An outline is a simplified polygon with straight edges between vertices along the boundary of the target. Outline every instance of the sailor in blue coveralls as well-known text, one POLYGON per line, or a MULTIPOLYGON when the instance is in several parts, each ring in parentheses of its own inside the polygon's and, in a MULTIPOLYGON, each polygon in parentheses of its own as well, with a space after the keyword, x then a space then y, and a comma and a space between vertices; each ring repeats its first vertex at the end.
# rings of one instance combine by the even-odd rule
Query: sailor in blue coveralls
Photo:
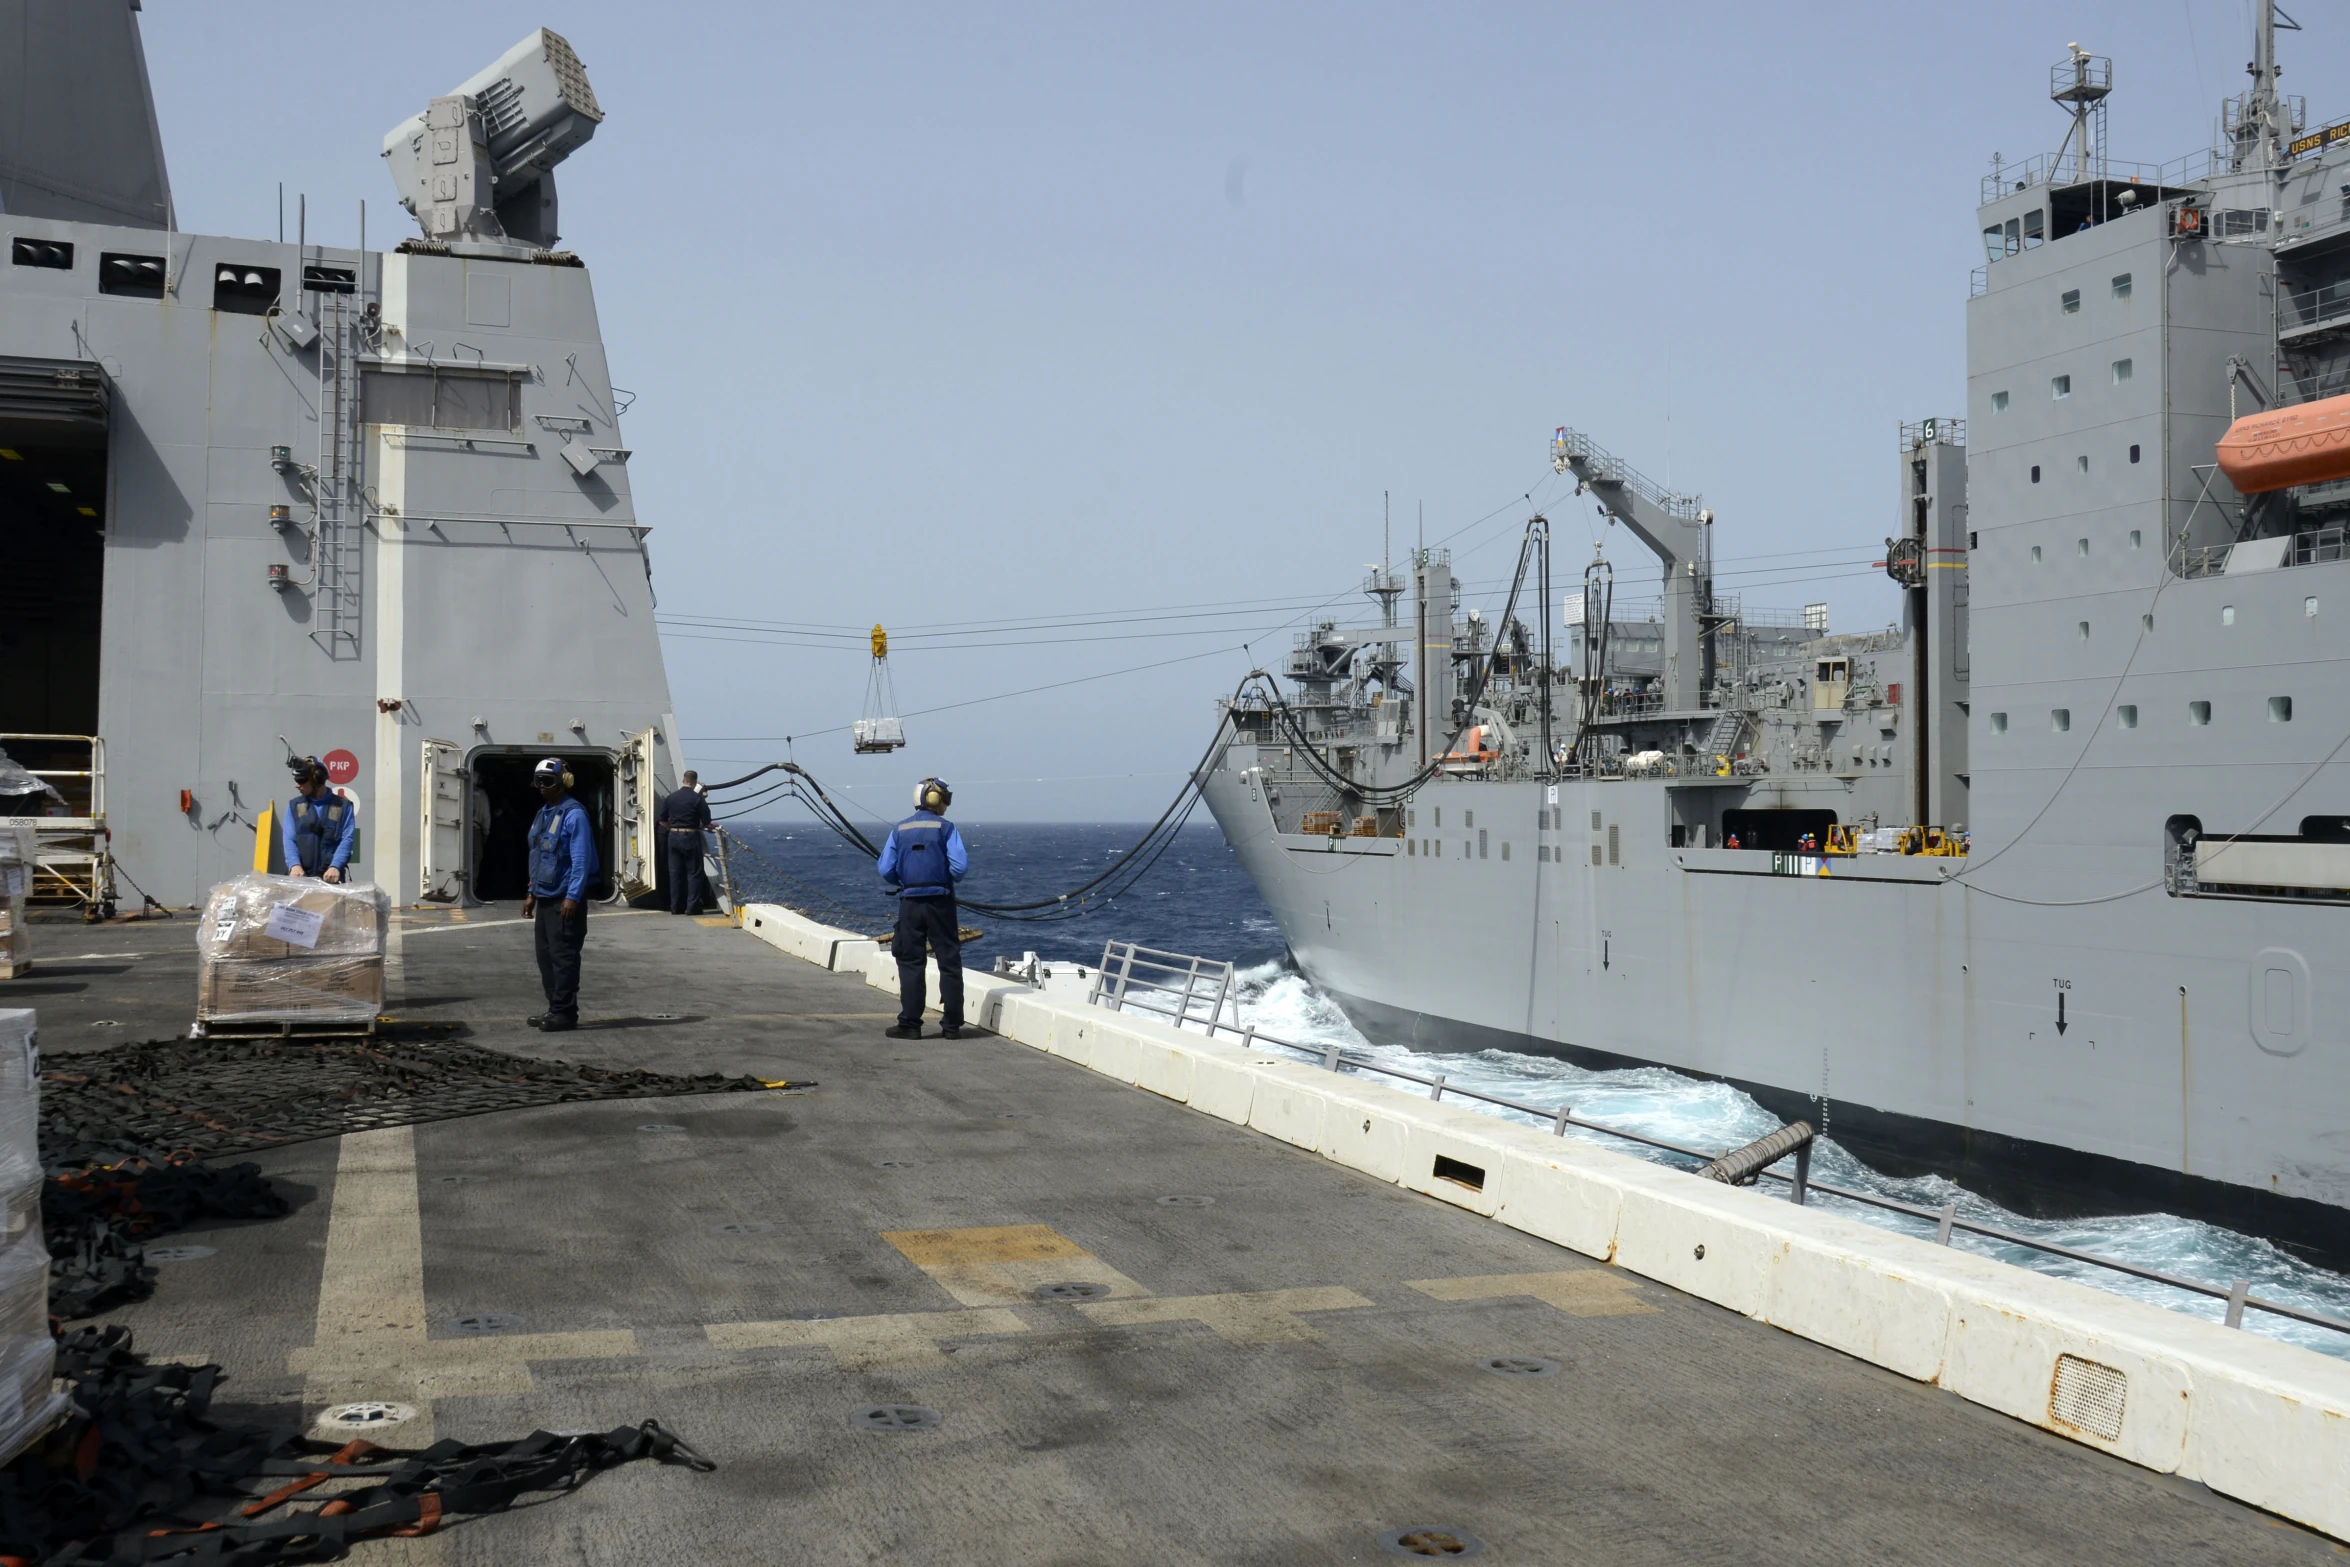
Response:
POLYGON ((316 877, 331 883, 343 881, 355 843, 357 813, 354 805, 329 791, 327 772, 316 757, 295 758, 291 765, 298 793, 287 801, 281 820, 281 842, 288 876, 316 877))
POLYGON ((533 769, 533 783, 544 802, 529 831, 529 892, 523 903, 523 916, 535 919, 536 955, 547 1003, 546 1011, 527 1020, 532 1026, 548 1032, 572 1030, 577 1026, 577 1000, 586 915, 584 904, 586 884, 600 866, 586 809, 567 793, 573 778, 558 758, 546 758, 533 769))
POLYGON ((901 1005, 898 1022, 885 1033, 890 1038, 919 1039, 925 1002, 925 947, 939 965, 943 1039, 961 1038, 963 995, 958 912, 953 886, 968 870, 968 853, 957 829, 940 814, 951 805, 951 792, 942 779, 926 778, 915 790, 916 813, 893 828, 876 864, 881 878, 899 897, 899 913, 892 949, 900 974, 901 1005))

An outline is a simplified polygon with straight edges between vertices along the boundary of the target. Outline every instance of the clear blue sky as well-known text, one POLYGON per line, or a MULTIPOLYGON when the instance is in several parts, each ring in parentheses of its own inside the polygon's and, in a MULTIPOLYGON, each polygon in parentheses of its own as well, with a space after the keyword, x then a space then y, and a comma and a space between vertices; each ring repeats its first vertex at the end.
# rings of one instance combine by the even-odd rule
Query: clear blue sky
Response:
MULTIPOLYGON (((313 236, 350 244, 363 198, 375 245, 413 233, 376 155, 382 133, 543 24, 574 43, 609 117, 560 173, 564 238, 592 267, 616 380, 640 394, 627 426, 639 516, 650 524, 670 677, 689 758, 719 777, 784 750, 885 815, 925 772, 948 776, 969 819, 1134 819, 1155 815, 1211 734, 1214 702, 1255 662, 1275 663, 1316 603, 1351 619, 1391 490, 1399 557, 1424 513, 1477 600, 1497 600, 1531 496, 1552 515, 1565 577, 1593 547, 1591 510, 1547 488, 1549 431, 1567 423, 1715 507, 1720 585, 1760 607, 1827 601, 1838 629, 1868 629, 1897 613, 1874 559, 1895 518, 1897 422, 1963 411, 1967 273, 1981 261, 1972 210, 1988 160, 2052 150, 2064 127, 2045 85, 2071 39, 2115 59, 2111 154, 2156 163, 2207 144, 2219 96, 2243 89, 2251 7, 2242 0, 1765 6, 814 6, 416 1, 387 9, 228 0, 146 0, 145 34, 183 227, 274 235, 277 183, 309 195, 313 236), (865 694, 864 626, 888 623, 907 751, 855 759, 845 732, 865 694), (677 624, 682 617, 820 627, 792 634, 677 624), (1130 672, 1008 700, 952 705, 1112 671, 1130 672)), ((2309 95, 2313 123, 2350 112, 2349 23, 2309 6, 2311 31, 2285 39, 2286 90, 2309 95)), ((1653 566, 1621 530, 1606 543, 1631 593, 1653 566)))

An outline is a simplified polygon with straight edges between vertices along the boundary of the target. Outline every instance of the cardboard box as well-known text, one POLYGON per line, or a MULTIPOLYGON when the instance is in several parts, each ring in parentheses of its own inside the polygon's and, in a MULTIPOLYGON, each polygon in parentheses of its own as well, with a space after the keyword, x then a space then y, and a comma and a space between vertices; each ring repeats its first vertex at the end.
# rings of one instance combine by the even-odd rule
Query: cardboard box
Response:
POLYGON ((373 883, 331 884, 315 879, 248 873, 212 888, 197 933, 199 954, 206 959, 266 959, 382 956, 388 926, 389 896, 373 883))
POLYGON ((201 958, 199 968, 198 1021, 206 1023, 363 1023, 379 1015, 383 1002, 383 961, 380 956, 285 958, 201 958))

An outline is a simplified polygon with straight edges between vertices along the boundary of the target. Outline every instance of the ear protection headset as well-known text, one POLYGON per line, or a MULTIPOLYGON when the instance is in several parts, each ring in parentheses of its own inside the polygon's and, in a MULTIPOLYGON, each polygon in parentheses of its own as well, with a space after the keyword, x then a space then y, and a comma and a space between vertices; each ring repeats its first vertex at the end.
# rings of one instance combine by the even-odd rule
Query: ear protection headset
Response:
POLYGON ((317 757, 288 756, 287 765, 298 787, 314 778, 323 783, 327 780, 326 771, 317 757))
POLYGON ((948 785, 941 779, 930 777, 923 780, 916 787, 914 798, 917 809, 942 813, 951 805, 952 795, 948 785))

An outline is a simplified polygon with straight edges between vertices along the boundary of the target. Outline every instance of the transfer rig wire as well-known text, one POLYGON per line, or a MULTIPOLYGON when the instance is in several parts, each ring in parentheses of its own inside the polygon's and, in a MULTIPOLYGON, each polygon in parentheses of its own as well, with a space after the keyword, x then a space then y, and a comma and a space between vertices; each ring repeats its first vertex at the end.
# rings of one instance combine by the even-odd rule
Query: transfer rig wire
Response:
MULTIPOLYGON (((1331 767, 1307 736, 1271 673, 1261 668, 1250 671, 1237 686, 1209 743, 1172 801, 1140 838, 1105 870, 1076 887, 1046 899, 1008 904, 959 899, 962 908, 1004 919, 1027 922, 1054 922, 1078 918, 1103 907, 1140 883, 1173 844, 1202 798, 1202 785, 1226 739, 1231 713, 1254 689, 1264 707, 1295 744, 1295 751, 1324 782, 1373 806, 1397 806, 1442 771, 1435 759, 1410 777, 1393 785, 1368 785, 1331 767)), ((711 795, 728 794, 776 773, 782 778, 724 802, 729 809, 716 820, 732 820, 781 799, 795 799, 845 843, 877 861, 880 851, 808 770, 789 760, 769 763, 739 777, 707 786, 711 795)), ((1499 625, 1511 625, 1531 567, 1537 571, 1544 616, 1548 615, 1548 521, 1538 514, 1531 518, 1499 625)), ((1494 646, 1475 662, 1473 680, 1443 754, 1455 750, 1484 698, 1502 651, 1498 635, 1494 646)), ((1543 660, 1545 766, 1549 764, 1549 685, 1554 673, 1543 660)))
MULTIPOLYGON (((1101 873, 1062 894, 1029 902, 1002 904, 959 899, 960 908, 1021 922, 1054 922, 1078 918, 1099 909, 1138 884, 1170 848, 1201 799, 1200 784, 1225 736, 1221 725, 1173 801, 1134 844, 1101 873)), ((867 857, 878 859, 880 848, 853 822, 813 775, 793 761, 770 763, 738 778, 708 786, 713 794, 737 789, 776 772, 784 775, 782 781, 762 786, 756 793, 724 802, 731 808, 719 820, 729 820, 780 799, 797 799, 828 830, 867 857)))

